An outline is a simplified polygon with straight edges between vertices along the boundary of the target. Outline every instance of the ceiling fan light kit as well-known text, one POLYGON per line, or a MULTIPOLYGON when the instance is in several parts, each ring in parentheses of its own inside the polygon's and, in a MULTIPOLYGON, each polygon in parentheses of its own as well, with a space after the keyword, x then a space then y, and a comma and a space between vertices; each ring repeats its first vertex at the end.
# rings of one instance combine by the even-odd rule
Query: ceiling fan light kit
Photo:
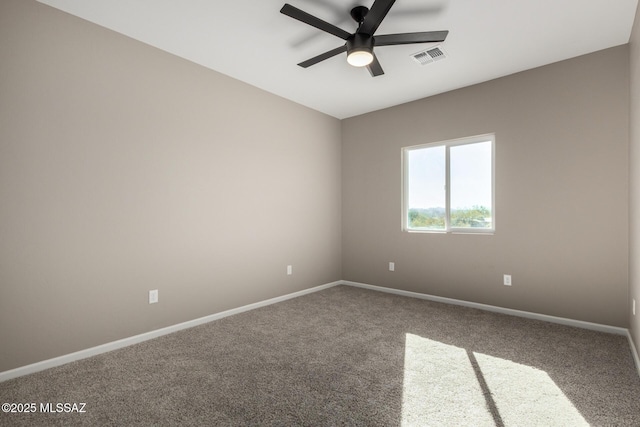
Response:
POLYGON ((295 19, 345 40, 345 44, 339 47, 323 53, 298 64, 301 67, 305 68, 347 51, 347 62, 354 67, 366 67, 373 77, 383 75, 384 72, 374 52, 374 46, 386 46, 406 44, 431 43, 444 41, 449 31, 440 31, 409 33, 390 34, 374 37, 375 32, 395 2, 395 0, 375 0, 370 10, 364 6, 357 6, 351 9, 350 16, 359 24, 356 32, 352 34, 334 25, 320 19, 289 4, 283 6, 280 12, 295 19))
POLYGON ((372 63, 374 59, 373 50, 373 38, 357 33, 348 38, 346 43, 347 49, 347 62, 354 67, 362 67, 367 66, 372 63))

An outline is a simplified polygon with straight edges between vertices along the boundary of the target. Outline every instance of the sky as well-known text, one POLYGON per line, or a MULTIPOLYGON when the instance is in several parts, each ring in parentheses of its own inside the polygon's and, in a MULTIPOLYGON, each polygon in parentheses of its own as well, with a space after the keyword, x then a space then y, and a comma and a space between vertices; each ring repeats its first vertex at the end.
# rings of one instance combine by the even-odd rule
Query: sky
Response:
MULTIPOLYGON (((488 142, 450 146, 451 194, 451 209, 468 208, 475 206, 491 207, 492 193, 491 176, 492 168, 491 164, 492 156, 491 151, 492 143, 488 142)), ((408 196, 409 208, 445 207, 446 194, 445 187, 446 150, 445 145, 408 150, 409 183, 408 196)))

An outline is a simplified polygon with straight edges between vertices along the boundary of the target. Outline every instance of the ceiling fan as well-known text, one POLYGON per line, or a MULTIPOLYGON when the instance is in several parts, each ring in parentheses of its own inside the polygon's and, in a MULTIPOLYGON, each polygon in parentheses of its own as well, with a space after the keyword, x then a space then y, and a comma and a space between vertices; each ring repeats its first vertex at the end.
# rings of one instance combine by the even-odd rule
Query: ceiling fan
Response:
POLYGON ((374 52, 374 47, 407 44, 441 42, 446 39, 449 31, 440 31, 405 33, 374 36, 377 29, 395 2, 395 0, 375 0, 370 10, 364 6, 357 6, 350 10, 351 17, 357 22, 358 26, 356 32, 352 34, 336 26, 318 18, 289 4, 285 4, 279 12, 312 26, 338 37, 346 41, 344 45, 321 54, 300 63, 298 65, 305 68, 347 51, 347 62, 351 65, 357 67, 366 67, 373 77, 385 74, 374 52))

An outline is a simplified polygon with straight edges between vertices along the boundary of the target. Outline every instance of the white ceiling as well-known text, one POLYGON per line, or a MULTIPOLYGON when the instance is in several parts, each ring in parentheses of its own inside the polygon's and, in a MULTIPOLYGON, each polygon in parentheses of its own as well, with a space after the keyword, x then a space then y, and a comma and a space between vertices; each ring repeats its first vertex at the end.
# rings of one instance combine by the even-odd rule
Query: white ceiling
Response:
MULTIPOLYGON (((44 3, 311 108, 341 119, 388 107, 607 48, 628 43, 638 0, 397 0, 376 34, 445 30, 450 30, 448 38, 441 46, 447 55, 446 59, 424 66, 418 65, 409 55, 433 46, 428 44, 380 47, 375 50, 386 75, 372 78, 366 69, 350 67, 344 53, 306 69, 298 67, 297 63, 344 44, 343 40, 278 13, 286 0, 39 0, 44 3)), ((354 5, 372 6, 374 0, 287 0, 290 4, 353 33, 356 25, 348 15, 354 5)))

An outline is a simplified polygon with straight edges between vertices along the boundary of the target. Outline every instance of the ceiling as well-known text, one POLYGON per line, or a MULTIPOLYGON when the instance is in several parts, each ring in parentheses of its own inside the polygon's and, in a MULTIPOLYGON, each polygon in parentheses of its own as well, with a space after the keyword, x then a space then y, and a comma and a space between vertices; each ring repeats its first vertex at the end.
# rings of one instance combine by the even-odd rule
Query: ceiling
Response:
MULTIPOLYGON (((449 30, 449 36, 444 43, 378 47, 375 52, 385 72, 383 76, 372 78, 366 69, 348 66, 344 53, 303 70, 297 63, 344 44, 343 40, 279 13, 284 0, 40 0, 44 3, 316 110, 341 119, 392 106, 607 48, 628 43, 638 0, 398 0, 375 34, 449 30), (410 55, 437 45, 446 53, 446 59, 420 66, 410 55)), ((286 0, 290 4, 353 33, 357 25, 348 15, 354 5, 372 6, 374 0, 286 0)))

